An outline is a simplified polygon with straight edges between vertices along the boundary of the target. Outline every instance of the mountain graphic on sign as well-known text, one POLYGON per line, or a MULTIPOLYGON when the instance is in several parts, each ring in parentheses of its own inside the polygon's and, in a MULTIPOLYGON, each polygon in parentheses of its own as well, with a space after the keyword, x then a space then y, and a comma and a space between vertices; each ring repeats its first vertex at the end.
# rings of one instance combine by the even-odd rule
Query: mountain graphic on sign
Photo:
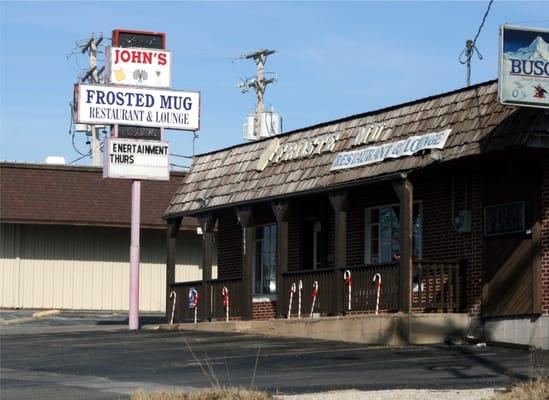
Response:
POLYGON ((549 44, 543 40, 542 36, 537 36, 531 43, 528 47, 520 48, 513 52, 505 52, 504 57, 508 59, 513 58, 513 59, 530 60, 549 60, 549 44))

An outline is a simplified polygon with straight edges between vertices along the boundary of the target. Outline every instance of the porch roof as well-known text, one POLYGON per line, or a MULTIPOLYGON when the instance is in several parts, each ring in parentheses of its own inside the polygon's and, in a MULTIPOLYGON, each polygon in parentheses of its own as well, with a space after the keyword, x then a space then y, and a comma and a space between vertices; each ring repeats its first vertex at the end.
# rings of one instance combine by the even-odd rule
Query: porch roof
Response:
MULTIPOLYGON (((165 218, 181 215, 193 214, 214 209, 309 192, 341 187, 365 180, 376 179, 442 162, 502 149, 507 147, 527 145, 530 135, 535 132, 549 133, 549 117, 540 109, 514 107, 501 105, 497 99, 497 79, 470 87, 396 106, 321 124, 250 143, 243 144, 196 156, 191 169, 180 186, 166 211, 165 218), (435 158, 429 150, 398 158, 390 158, 368 165, 338 170, 331 170, 332 163, 338 153, 401 140, 411 136, 452 129, 444 147, 435 158), (275 149, 295 145, 315 138, 333 140, 333 146, 327 151, 305 157, 283 157, 277 162, 267 160, 275 149), (384 124, 384 128, 377 137, 367 139, 367 144, 354 146, 355 137, 373 124, 384 124)), ((330 143, 326 143, 324 149, 328 148, 330 143)))

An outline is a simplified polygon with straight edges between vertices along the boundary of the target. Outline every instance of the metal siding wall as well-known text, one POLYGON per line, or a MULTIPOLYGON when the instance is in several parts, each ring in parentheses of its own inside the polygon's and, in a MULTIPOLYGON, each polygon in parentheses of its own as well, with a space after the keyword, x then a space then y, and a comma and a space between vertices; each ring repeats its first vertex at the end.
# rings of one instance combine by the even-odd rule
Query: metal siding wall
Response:
MULTIPOLYGON (((129 250, 130 234, 128 229, 65 226, 1 224, 0 249, 0 287, 2 291, 0 298, 0 307, 49 308, 102 310, 127 310, 129 305, 129 250), (20 246, 21 260, 17 259, 18 246, 20 246), (20 241, 16 238, 20 228, 20 241)), ((140 298, 140 311, 163 311, 165 307, 165 232, 158 230, 141 230, 140 298)), ((192 232, 183 231, 177 268, 181 280, 201 279, 201 272, 199 268, 201 239, 192 232)))

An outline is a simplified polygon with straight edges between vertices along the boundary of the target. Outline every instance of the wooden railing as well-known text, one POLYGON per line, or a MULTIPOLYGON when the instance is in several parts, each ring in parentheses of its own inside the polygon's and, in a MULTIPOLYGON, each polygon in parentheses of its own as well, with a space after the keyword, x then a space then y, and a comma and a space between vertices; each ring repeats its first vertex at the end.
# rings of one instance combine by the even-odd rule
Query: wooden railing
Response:
POLYGON ((243 301, 242 282, 240 278, 234 279, 218 279, 209 281, 212 302, 211 303, 211 314, 213 319, 221 320, 225 320, 226 316, 226 312, 223 303, 223 298, 222 291, 223 287, 227 287, 229 294, 229 318, 242 317, 241 312, 241 302, 243 301))
POLYGON ((413 308, 422 308, 426 310, 430 309, 444 311, 461 311, 460 299, 462 282, 460 265, 456 262, 450 262, 418 261, 413 263, 413 291, 412 295, 413 301, 413 308))
MULTIPOLYGON (((202 287, 202 281, 191 281, 193 282, 173 283, 168 290, 176 292, 176 305, 174 322, 186 322, 193 321, 194 317, 194 310, 188 308, 188 303, 189 289, 194 288, 199 292, 199 301, 197 314, 199 322, 202 318, 204 305, 202 287)), ((171 316, 173 300, 168 305, 167 315, 171 316)))
MULTIPOLYGON (((382 285, 380 295, 379 309, 385 311, 397 311, 399 306, 399 263, 389 263, 385 264, 363 265, 346 268, 351 272, 352 279, 351 294, 352 292, 351 307, 351 311, 375 311, 376 307, 377 295, 376 285, 373 279, 376 273, 380 273, 382 280, 382 285)), ((348 286, 345 284, 344 293, 344 299, 345 311, 348 312, 348 286)), ((343 275, 344 269, 342 269, 339 279, 343 279, 343 275)))
MULTIPOLYGON (((313 283, 317 280, 319 287, 318 296, 315 303, 314 312, 318 312, 322 315, 326 315, 333 312, 333 297, 335 294, 334 269, 318 269, 316 270, 306 270, 289 272, 282 274, 281 285, 278 292, 278 302, 281 302, 282 316, 287 316, 288 310, 290 291, 292 283, 298 284, 301 279, 303 284, 302 297, 302 317, 308 317, 310 313, 312 304, 312 291, 313 283)), ((298 311, 298 297, 296 292, 292 306, 292 316, 296 316, 298 311)))

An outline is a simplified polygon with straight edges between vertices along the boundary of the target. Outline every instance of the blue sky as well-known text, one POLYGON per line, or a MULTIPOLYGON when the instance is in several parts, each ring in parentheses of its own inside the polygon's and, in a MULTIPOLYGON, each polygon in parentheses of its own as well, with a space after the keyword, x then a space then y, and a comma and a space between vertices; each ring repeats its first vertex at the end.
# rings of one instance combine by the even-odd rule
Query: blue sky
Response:
MULTIPOLYGON (((242 142, 242 126, 245 117, 255 104, 255 95, 241 93, 236 87, 240 79, 255 74, 255 65, 249 61, 235 60, 239 55, 261 48, 277 49, 277 53, 268 59, 266 70, 278 73, 279 82, 267 89, 266 102, 283 116, 285 131, 397 104, 462 87, 465 83, 465 67, 457 61, 466 39, 474 37, 489 1, 431 2, 424 1, 344 2, 106 2, 0 1, 0 159, 41 162, 49 155, 60 155, 71 161, 78 157, 71 144, 69 102, 72 98, 72 86, 88 61, 82 56, 67 58, 77 42, 88 38, 91 33, 104 32, 107 37, 116 28, 166 32, 168 48, 173 54, 172 89, 200 90, 202 96, 201 129, 196 147, 197 153, 210 151, 242 142)), ((473 59, 472 82, 476 83, 496 78, 498 69, 498 25, 508 23, 545 28, 549 28, 549 1, 507 1, 495 0, 477 44, 484 60, 473 59)), ((173 131, 167 134, 173 153, 190 154, 192 150, 191 132, 173 131)), ((84 137, 76 135, 78 149, 85 150, 84 137)), ((90 164, 89 158, 78 163, 90 164)))

